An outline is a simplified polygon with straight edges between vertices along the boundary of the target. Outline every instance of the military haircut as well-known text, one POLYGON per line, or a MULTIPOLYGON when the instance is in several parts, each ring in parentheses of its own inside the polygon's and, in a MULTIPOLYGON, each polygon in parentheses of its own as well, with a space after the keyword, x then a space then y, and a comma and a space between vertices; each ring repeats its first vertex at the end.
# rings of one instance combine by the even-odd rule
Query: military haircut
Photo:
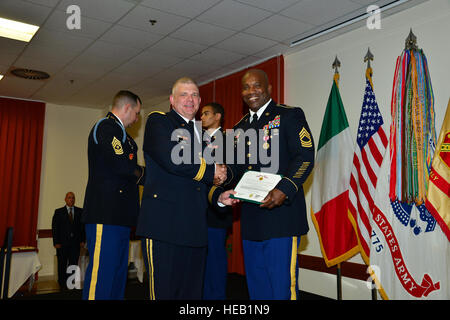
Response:
POLYGON ((211 102, 205 105, 206 106, 210 106, 215 114, 219 113, 220 115, 221 113, 221 117, 220 122, 222 126, 224 119, 224 109, 222 105, 216 102, 211 102))
POLYGON ((260 69, 256 69, 254 68, 255 69, 250 69, 243 75, 242 80, 249 74, 258 74, 262 76, 266 83, 266 87, 267 86, 271 83, 269 83, 269 79, 266 72, 260 69))
POLYGON ((176 87, 180 84, 194 84, 198 89, 198 85, 197 84, 192 78, 188 77, 182 77, 175 81, 175 82, 172 88, 172 95, 174 95, 176 87))
POLYGON ((126 90, 121 90, 114 96, 112 104, 113 108, 120 108, 124 105, 128 103, 130 103, 131 104, 133 108, 137 106, 138 102, 142 105, 142 102, 138 95, 137 95, 130 91, 126 90))

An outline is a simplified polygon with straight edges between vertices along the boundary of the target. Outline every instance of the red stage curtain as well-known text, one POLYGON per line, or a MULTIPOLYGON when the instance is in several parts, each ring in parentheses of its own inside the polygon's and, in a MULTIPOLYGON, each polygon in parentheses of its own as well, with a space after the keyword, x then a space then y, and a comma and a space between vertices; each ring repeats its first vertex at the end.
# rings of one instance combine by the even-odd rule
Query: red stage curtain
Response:
POLYGON ((37 246, 37 220, 38 212, 42 150, 45 108, 45 103, 5 98, 0 98, 0 227, 0 242, 3 242, 7 227, 14 227, 14 233, 13 246, 37 246))
MULTIPOLYGON (((242 70, 222 78, 213 81, 204 85, 200 86, 199 90, 202 101, 201 107, 212 101, 220 103, 225 108, 224 129, 231 129, 248 111, 241 97, 241 78, 249 68, 256 68, 264 70, 268 74, 269 81, 272 86, 272 99, 278 103, 284 103, 284 60, 283 56, 278 56, 269 60, 242 70)), ((243 253, 240 229, 240 207, 233 208, 233 223, 232 232, 227 241, 227 247, 229 251, 228 268, 228 272, 232 273, 245 274, 243 259, 243 253)))

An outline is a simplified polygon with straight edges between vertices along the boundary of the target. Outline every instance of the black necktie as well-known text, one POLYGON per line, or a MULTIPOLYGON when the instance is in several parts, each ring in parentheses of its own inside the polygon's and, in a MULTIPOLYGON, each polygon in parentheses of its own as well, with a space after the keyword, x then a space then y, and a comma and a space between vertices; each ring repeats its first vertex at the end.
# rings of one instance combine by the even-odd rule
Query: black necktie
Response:
POLYGON ((250 124, 251 126, 252 127, 256 129, 258 128, 257 125, 257 123, 258 117, 256 113, 254 113, 252 117, 252 120, 250 124))
POLYGON ((69 209, 69 219, 72 224, 73 222, 73 209, 71 206, 69 209))

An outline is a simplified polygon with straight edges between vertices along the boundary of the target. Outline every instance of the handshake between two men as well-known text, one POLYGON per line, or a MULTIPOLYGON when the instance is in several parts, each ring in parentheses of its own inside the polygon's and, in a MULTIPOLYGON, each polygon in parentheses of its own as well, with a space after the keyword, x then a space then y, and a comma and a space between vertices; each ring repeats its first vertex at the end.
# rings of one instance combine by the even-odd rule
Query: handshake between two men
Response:
MULTIPOLYGON (((260 206, 262 208, 272 209, 273 208, 282 205, 286 199, 286 195, 280 190, 274 187, 268 194, 262 202, 260 206)), ((227 166, 223 164, 216 164, 215 173, 213 183, 217 186, 222 185, 227 179, 227 166)), ((240 201, 229 196, 237 193, 231 189, 222 193, 219 197, 218 201, 222 204, 232 206, 240 201)))
MULTIPOLYGON (((225 164, 215 164, 215 172, 213 182, 214 185, 219 186, 223 184, 227 179, 227 168, 225 164)), ((230 195, 237 193, 233 190, 231 189, 222 193, 219 197, 218 202, 223 204, 224 205, 232 206, 233 205, 239 202, 239 201, 240 200, 231 198, 230 195)))

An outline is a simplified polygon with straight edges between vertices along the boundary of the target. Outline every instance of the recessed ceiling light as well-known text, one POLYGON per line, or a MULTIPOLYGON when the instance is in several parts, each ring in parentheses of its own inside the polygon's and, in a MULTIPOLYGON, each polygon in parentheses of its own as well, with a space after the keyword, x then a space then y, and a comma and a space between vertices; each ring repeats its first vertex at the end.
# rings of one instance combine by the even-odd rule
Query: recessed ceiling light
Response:
POLYGON ((12 39, 28 42, 30 41, 39 28, 39 26, 32 25, 16 21, 3 18, 0 18, 0 36, 12 39))

